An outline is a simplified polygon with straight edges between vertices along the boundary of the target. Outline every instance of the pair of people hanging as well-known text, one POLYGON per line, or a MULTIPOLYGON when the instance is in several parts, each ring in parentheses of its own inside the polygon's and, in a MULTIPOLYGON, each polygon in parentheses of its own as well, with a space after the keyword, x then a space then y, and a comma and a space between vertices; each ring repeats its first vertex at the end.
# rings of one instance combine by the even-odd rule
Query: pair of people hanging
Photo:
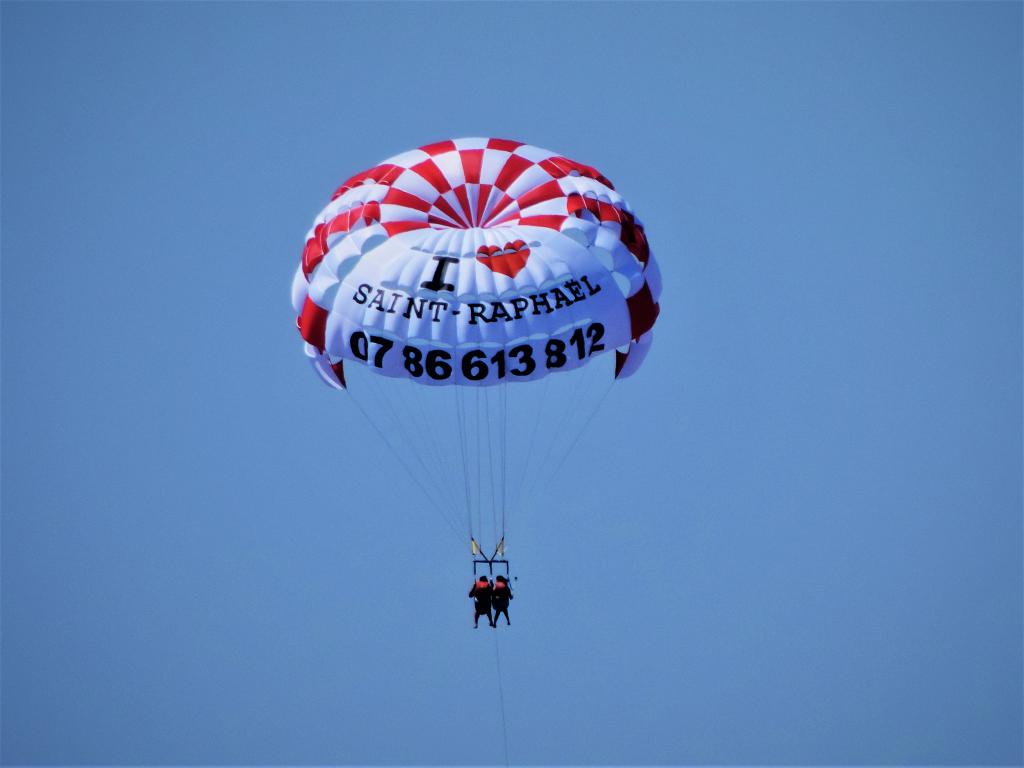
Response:
POLYGON ((474 599, 474 629, 478 628, 478 621, 482 616, 486 616, 491 627, 496 627, 498 620, 503 613, 509 626, 510 624, 508 609, 509 603, 513 596, 511 588, 504 576, 498 575, 492 583, 487 576, 480 576, 474 583, 469 593, 469 597, 474 599))

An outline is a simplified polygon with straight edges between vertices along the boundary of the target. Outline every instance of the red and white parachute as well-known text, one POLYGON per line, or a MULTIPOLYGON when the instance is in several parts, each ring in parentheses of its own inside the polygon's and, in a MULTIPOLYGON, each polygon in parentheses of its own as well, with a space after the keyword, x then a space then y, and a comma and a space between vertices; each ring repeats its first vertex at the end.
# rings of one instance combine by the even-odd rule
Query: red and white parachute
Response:
MULTIPOLYGON (((355 371, 365 372, 366 387, 347 387, 356 398, 371 392, 385 401, 360 406, 450 522, 459 522, 440 482, 460 486, 471 535, 490 490, 495 539, 502 535, 506 510, 526 500, 508 498, 508 442, 530 425, 509 413, 509 402, 522 388, 528 410, 541 411, 553 396, 550 387, 530 397, 528 383, 614 359, 605 381, 634 374, 648 352, 658 311, 662 280, 641 223, 610 181, 591 167, 534 146, 502 139, 466 138, 434 143, 396 156, 347 180, 312 223, 293 283, 292 300, 307 355, 325 382, 344 389, 355 371), (417 385, 452 385, 451 409, 421 400, 422 393, 382 396, 386 379, 405 379, 417 385), (463 467, 444 480, 444 467, 429 447, 432 439, 458 427, 463 467), (421 433, 406 439, 397 436, 412 429, 421 433), (486 443, 487 459, 476 449, 486 443)), ((578 384, 570 384, 568 410, 587 412, 578 384)), ((572 431, 560 423, 552 440, 565 438, 572 431)), ((575 437, 562 447, 566 453, 575 445, 575 437)))

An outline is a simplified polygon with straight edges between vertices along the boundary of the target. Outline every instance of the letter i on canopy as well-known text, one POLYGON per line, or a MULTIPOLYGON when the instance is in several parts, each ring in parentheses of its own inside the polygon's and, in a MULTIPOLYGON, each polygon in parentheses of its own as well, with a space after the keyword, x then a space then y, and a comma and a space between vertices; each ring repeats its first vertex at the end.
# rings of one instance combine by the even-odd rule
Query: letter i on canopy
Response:
POLYGON ((458 262, 456 258, 444 256, 434 256, 433 258, 437 263, 434 273, 431 279, 421 283, 421 287, 433 291, 450 291, 454 292, 455 286, 450 283, 444 282, 444 276, 450 264, 458 262))

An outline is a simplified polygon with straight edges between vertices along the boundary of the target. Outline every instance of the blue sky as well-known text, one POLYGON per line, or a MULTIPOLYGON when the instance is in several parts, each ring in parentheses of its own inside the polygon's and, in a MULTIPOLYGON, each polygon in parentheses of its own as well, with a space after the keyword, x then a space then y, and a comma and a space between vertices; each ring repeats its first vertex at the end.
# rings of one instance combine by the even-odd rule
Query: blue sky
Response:
POLYGON ((537 764, 1021 764, 1022 756, 1021 4, 1017 3, 521 4, 4 4, 2 18, 2 761, 6 764, 423 764, 503 762, 493 635, 468 628, 468 559, 437 518, 415 511, 417 490, 344 396, 321 386, 305 364, 287 295, 306 227, 340 181, 394 153, 450 136, 489 135, 521 139, 599 167, 642 215, 665 279, 654 349, 640 374, 616 387, 563 469, 553 496, 517 513, 509 553, 519 577, 513 627, 498 635, 511 762, 537 764))

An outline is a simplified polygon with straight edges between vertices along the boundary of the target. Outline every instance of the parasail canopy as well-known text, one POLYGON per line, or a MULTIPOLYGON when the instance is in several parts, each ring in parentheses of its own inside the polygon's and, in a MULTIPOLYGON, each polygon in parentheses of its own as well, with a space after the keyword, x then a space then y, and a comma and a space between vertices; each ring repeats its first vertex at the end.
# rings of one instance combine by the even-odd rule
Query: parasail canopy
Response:
POLYGON ((346 386, 346 366, 361 365, 376 374, 428 385, 486 386, 530 381, 571 371, 615 351, 614 377, 631 376, 646 355, 659 309, 661 279, 641 222, 610 181, 593 168, 547 150, 504 139, 468 138, 438 142, 397 155, 348 179, 312 223, 293 283, 292 299, 307 354, 324 380, 337 388, 346 386))

